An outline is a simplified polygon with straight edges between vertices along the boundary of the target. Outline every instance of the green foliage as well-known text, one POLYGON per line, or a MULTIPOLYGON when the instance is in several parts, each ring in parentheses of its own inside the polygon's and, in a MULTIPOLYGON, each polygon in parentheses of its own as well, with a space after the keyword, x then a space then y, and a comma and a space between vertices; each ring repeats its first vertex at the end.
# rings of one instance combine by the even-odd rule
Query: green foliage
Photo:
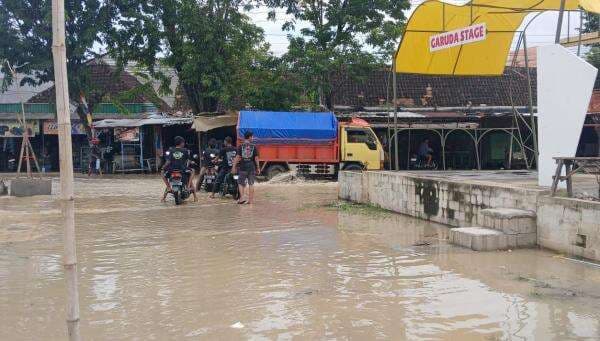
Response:
MULTIPOLYGON (((296 73, 302 76, 302 82, 307 92, 311 93, 317 98, 325 99, 327 105, 331 106, 329 96, 331 89, 330 74, 342 71, 347 72, 352 76, 357 76, 391 59, 404 28, 405 16, 403 11, 411 7, 408 0, 313 0, 300 2, 295 0, 265 0, 269 6, 285 8, 293 19, 284 23, 283 28, 290 31, 295 30, 298 22, 308 23, 308 27, 301 28, 299 36, 290 36, 290 43, 288 52, 284 57, 296 73)), ((275 20, 275 12, 272 12, 270 17, 275 20)))
POLYGON ((593 46, 587 56, 587 61, 591 64, 600 69, 600 46, 593 46))
POLYGON ((600 28, 600 16, 597 14, 589 12, 585 12, 584 15, 584 23, 582 31, 584 33, 597 32, 600 28))
MULTIPOLYGON (((51 0, 0 0, 0 60, 6 59, 13 65, 18 66, 17 72, 26 76, 19 83, 24 84, 39 85, 54 80, 52 52, 51 0)), ((90 74, 86 64, 89 59, 95 56, 94 46, 103 42, 102 33, 110 27, 113 13, 104 0, 73 0, 65 1, 66 29, 67 67, 69 71, 69 88, 71 99, 78 100, 80 93, 85 93, 91 108, 103 95, 90 81, 90 74)), ((10 74, 4 65, 1 70, 5 75, 10 74)), ((13 79, 7 79, 5 86, 11 83, 13 79)))
POLYGON ((256 65, 251 68, 248 79, 248 84, 242 87, 245 89, 244 97, 249 105, 254 108, 265 110, 284 111, 288 111, 300 101, 301 88, 295 77, 291 76, 289 71, 280 59, 271 56, 267 56, 257 61, 256 65))
POLYGON ((242 10, 252 8, 253 2, 248 0, 114 0, 118 10, 118 22, 109 33, 108 45, 121 64, 134 60, 147 68, 154 76, 157 64, 162 63, 175 69, 180 80, 181 85, 194 112, 216 111, 219 105, 229 108, 237 108, 244 105, 243 93, 251 95, 256 93, 243 88, 251 84, 247 78, 255 74, 256 65, 267 56, 262 30, 253 24, 242 10))
MULTIPOLYGON (((582 32, 586 33, 597 32, 600 30, 600 16, 594 13, 589 12, 585 12, 584 17, 584 23, 583 27, 582 32)), ((587 55, 587 61, 591 64, 600 69, 600 44, 594 44, 590 50, 587 55)))

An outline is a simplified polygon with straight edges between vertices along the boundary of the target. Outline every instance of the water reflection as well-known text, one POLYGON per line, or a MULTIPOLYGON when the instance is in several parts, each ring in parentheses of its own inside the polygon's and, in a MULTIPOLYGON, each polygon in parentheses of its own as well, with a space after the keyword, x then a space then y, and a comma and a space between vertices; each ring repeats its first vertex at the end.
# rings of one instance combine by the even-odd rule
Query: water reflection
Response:
MULTIPOLYGON (((83 336, 89 339, 292 339, 352 338, 437 339, 508 339, 600 339, 600 270, 535 250, 489 253, 478 253, 446 244, 448 228, 398 215, 340 212, 327 205, 335 200, 336 184, 262 185, 258 202, 254 207, 236 205, 228 201, 212 201, 203 196, 199 203, 178 207, 157 202, 161 182, 154 178, 131 179, 77 180, 77 227, 83 336)), ((64 287, 61 263, 61 226, 56 197, 35 197, 32 202, 16 199, 0 199, 0 296, 1 340, 64 338, 64 287)))

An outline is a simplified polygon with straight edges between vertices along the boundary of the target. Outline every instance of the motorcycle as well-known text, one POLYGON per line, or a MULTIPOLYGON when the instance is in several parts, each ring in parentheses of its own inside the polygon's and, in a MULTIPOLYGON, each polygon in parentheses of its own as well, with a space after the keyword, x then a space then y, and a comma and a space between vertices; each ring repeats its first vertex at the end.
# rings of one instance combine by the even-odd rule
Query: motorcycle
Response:
POLYGON ((239 176, 236 174, 228 173, 225 177, 223 183, 221 187, 220 193, 221 197, 225 197, 227 195, 231 195, 234 200, 238 200, 240 197, 239 189, 238 184, 238 180, 239 176))
MULTIPOLYGON (((192 173, 188 174, 186 171, 182 171, 178 169, 173 169, 168 172, 168 181, 170 185, 171 189, 170 193, 173 195, 176 205, 180 205, 192 194, 188 188, 188 184, 189 176, 193 175, 192 173)), ((190 170, 198 170, 197 154, 194 154, 187 164, 190 170)), ((168 150, 165 154, 165 159, 169 156, 170 152, 168 150)))
POLYGON ((183 172, 179 170, 172 170, 168 172, 169 176, 168 180, 171 188, 170 193, 173 195, 176 205, 179 205, 189 197, 191 193, 189 191, 187 185, 187 175, 183 172))
POLYGON ((432 159, 429 165, 427 163, 425 159, 420 157, 414 156, 413 155, 410 159, 410 165, 409 169, 412 170, 437 170, 438 166, 435 160, 432 159))
MULTIPOLYGON (((214 186, 216 182, 217 172, 217 168, 213 163, 213 161, 211 161, 211 162, 208 167, 207 167, 202 179, 200 179, 200 183, 198 187, 198 189, 202 188, 203 189, 207 192, 212 192, 214 186)), ((210 160, 215 160, 216 155, 211 153, 210 156, 210 160)))

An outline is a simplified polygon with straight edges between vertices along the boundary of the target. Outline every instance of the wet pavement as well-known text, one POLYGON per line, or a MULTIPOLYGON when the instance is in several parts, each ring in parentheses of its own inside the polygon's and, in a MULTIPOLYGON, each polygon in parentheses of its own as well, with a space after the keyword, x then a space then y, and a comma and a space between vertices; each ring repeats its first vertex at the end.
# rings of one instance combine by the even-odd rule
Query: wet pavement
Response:
MULTIPOLYGON (((447 227, 369 208, 336 203, 336 183, 261 185, 257 187, 258 200, 255 205, 237 205, 228 200, 210 200, 203 194, 198 202, 175 207, 172 202, 160 203, 161 179, 132 177, 107 179, 76 179, 77 232, 80 279, 81 332, 86 340, 261 339, 348 339, 561 340, 600 340, 600 267, 539 250, 481 253, 447 245, 447 227)), ((62 229, 57 197, 14 198, 0 197, 0 340, 52 340, 65 338, 64 285, 61 261, 62 229)))

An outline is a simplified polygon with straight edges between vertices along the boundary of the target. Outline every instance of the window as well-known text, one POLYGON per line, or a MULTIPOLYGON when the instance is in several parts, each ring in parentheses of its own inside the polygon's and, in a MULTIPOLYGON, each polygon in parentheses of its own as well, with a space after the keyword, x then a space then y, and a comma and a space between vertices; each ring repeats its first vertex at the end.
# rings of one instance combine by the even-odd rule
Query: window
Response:
POLYGON ((377 140, 371 130, 367 129, 351 128, 346 128, 347 139, 347 143, 362 143, 367 145, 369 149, 373 150, 377 150, 377 140))

